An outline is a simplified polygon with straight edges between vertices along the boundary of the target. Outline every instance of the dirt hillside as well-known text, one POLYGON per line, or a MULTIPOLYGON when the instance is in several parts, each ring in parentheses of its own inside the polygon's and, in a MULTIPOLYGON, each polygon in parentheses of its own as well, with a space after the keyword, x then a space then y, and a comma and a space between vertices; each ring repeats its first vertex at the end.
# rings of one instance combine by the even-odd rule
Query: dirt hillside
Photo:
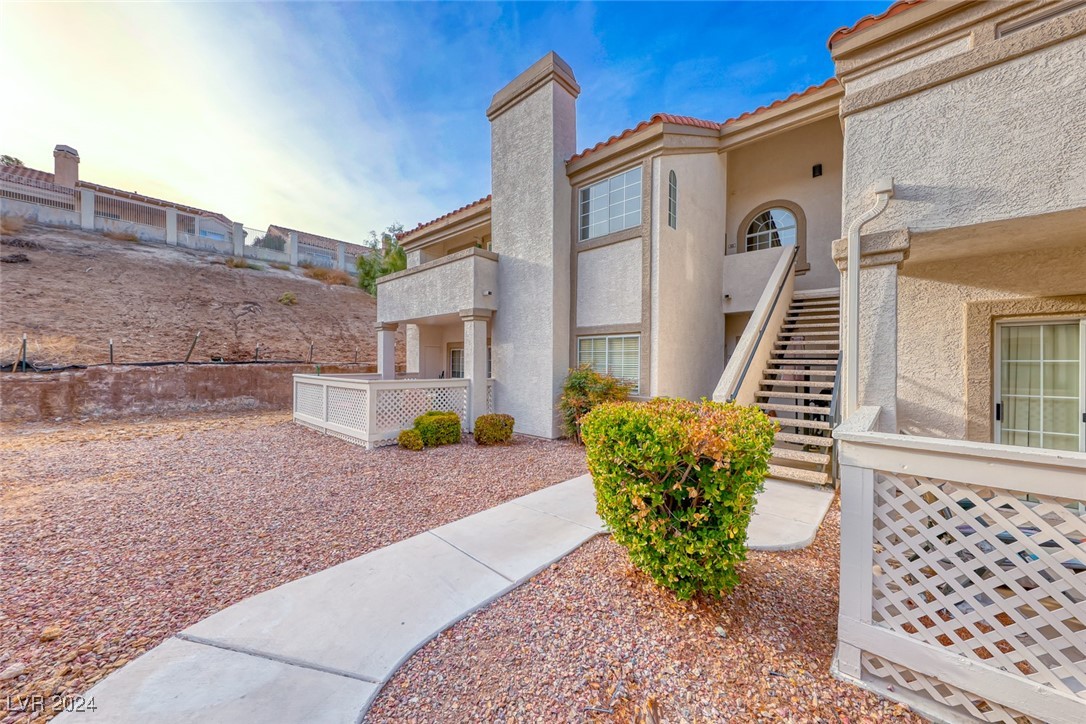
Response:
MULTIPOLYGON (((28 335, 29 359, 39 364, 84 364, 108 362, 108 340, 113 338, 116 363, 183 359, 197 331, 202 334, 191 359, 251 360, 259 343, 261 359, 307 360, 310 342, 316 362, 350 362, 376 362, 375 299, 358 288, 322 283, 257 261, 261 270, 229 268, 223 256, 154 244, 115 240, 96 233, 28 225, 0 238, 0 255, 25 254, 29 262, 0 264, 0 363, 16 361, 23 333, 28 335), (278 302, 289 291, 297 301, 292 306, 278 302)), ((403 360, 402 341, 397 356, 403 360)))

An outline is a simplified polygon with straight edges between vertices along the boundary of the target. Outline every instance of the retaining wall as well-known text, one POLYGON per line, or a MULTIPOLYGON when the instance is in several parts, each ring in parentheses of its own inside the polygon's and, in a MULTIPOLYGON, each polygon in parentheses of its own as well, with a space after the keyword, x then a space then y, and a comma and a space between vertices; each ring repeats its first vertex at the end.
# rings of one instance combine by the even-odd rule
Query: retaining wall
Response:
MULTIPOLYGON (((119 365, 46 373, 0 373, 0 422, 34 422, 94 418, 115 418, 137 415, 178 413, 195 411, 270 410, 290 410, 292 406, 292 375, 296 373, 314 373, 317 366, 310 364, 220 364, 144 366, 119 365)), ((375 372, 373 364, 353 365, 321 366, 322 373, 375 372)))

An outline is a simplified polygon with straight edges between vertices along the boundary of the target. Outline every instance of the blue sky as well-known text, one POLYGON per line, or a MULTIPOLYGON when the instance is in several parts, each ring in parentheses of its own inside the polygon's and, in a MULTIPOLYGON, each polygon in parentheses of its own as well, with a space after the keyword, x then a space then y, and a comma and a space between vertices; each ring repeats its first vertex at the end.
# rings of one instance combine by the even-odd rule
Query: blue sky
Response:
POLYGON ((213 209, 258 228, 274 223, 353 240, 397 220, 411 227, 490 192, 488 104, 493 93, 548 51, 554 50, 571 64, 583 90, 578 102, 578 146, 590 146, 660 111, 723 120, 824 80, 834 73, 825 42, 832 31, 889 5, 880 2, 573 3, 270 3, 3 5, 6 43, 0 48, 0 72, 7 98, 21 98, 20 112, 0 114, 0 151, 50 170, 52 145, 65 142, 81 151, 81 178, 213 209))

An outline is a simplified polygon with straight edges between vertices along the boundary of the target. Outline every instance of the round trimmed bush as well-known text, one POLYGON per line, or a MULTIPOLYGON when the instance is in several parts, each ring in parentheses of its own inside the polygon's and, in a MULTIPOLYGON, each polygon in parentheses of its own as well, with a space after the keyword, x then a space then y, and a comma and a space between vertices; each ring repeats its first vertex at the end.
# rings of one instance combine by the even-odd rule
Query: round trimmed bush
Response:
POLYGON ((417 430, 413 429, 404 429, 399 434, 397 438, 398 445, 402 448, 415 451, 422 450, 424 446, 422 438, 417 430))
POLYGON ((755 498, 766 476, 777 424, 755 407, 660 398, 644 403, 605 403, 592 410, 582 421, 582 436, 586 446, 588 466, 596 488, 598 513, 610 528, 614 539, 628 550, 631 560, 658 584, 673 591, 680 600, 701 592, 718 597, 738 584, 737 564, 746 559, 746 531, 754 508, 755 498))
POLYGON ((420 436, 424 445, 428 447, 450 444, 459 443, 461 439, 461 422, 459 417, 455 412, 432 410, 416 418, 414 425, 420 436))
POLYGON ((581 425, 583 417, 596 406, 605 402, 626 401, 634 384, 603 373, 597 372, 587 364, 571 370, 564 382, 558 406, 566 434, 579 442, 581 441, 581 425))
POLYGON ((515 421, 512 416, 504 414, 485 414, 476 418, 473 432, 476 443, 480 445, 489 445, 509 442, 512 437, 515 421))

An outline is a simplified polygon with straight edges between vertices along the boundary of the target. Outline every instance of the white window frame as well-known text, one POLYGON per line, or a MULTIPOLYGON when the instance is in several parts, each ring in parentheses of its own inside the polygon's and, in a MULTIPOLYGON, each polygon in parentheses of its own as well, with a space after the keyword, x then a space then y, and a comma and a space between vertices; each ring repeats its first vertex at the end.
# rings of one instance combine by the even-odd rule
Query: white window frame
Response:
POLYGON ((675 170, 669 170, 668 195, 668 226, 673 229, 677 229, 677 208, 678 200, 677 177, 675 170))
MULTIPOLYGON (((993 426, 993 443, 1002 444, 1003 421, 996 418, 996 405, 1002 403, 1002 333, 1005 328, 1019 326, 1056 325, 1078 322, 1079 326, 1079 447, 1078 452, 1086 452, 1086 423, 1081 416, 1086 413, 1086 317, 1073 315, 1065 317, 1023 318, 997 322, 995 326, 995 333, 993 342, 994 354, 992 414, 993 426)), ((1041 388, 1043 391, 1043 374, 1044 366, 1042 362, 1041 369, 1041 388)))
POLYGON ((641 165, 637 165, 613 175, 606 179, 579 189, 577 198, 578 240, 584 242, 638 226, 642 223, 643 174, 641 165), (607 204, 605 209, 592 206, 594 201, 601 205, 604 200, 607 204), (593 215, 600 215, 597 221, 593 222, 593 215), (632 179, 636 172, 636 182, 632 179))
POLYGON ((750 252, 774 248, 772 241, 772 236, 775 232, 780 238, 780 232, 792 230, 793 244, 779 244, 779 246, 799 246, 799 220, 794 210, 781 206, 774 206, 763 209, 754 216, 743 231, 743 252, 750 252), (782 211, 790 215, 792 219, 792 225, 768 231, 751 232, 750 230, 762 215, 771 214, 775 211, 782 211), (750 244, 754 238, 754 245, 750 244))
POLYGON ((464 347, 452 347, 449 351, 449 379, 461 379, 465 378, 465 371, 464 367, 465 361, 464 347), (460 374, 458 377, 455 373, 454 356, 459 352, 460 362, 460 374))
POLYGON ((641 335, 637 333, 629 334, 594 335, 581 336, 577 338, 577 362, 578 366, 589 363, 582 362, 581 351, 581 342, 586 341, 604 340, 604 369, 599 371, 617 377, 633 384, 631 394, 640 395, 641 357, 641 335), (637 344, 637 352, 636 356, 637 366, 635 378, 623 377, 613 374, 609 356, 611 340, 635 339, 637 344))

